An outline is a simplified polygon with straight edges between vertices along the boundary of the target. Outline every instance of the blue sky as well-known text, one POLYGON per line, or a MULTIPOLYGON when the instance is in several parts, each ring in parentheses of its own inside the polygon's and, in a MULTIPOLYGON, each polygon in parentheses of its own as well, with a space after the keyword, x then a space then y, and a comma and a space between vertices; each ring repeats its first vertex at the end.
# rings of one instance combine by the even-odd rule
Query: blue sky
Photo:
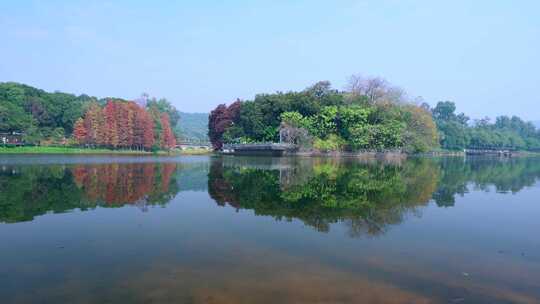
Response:
POLYGON ((218 104, 239 98, 250 99, 257 93, 302 89, 319 80, 330 80, 336 88, 343 88, 352 73, 380 76, 433 104, 440 100, 455 100, 459 110, 475 117, 515 114, 531 120, 540 120, 540 1, 351 1, 324 1, 310 0, 288 1, 139 1, 0 1, 0 81, 17 81, 45 89, 87 94, 100 97, 115 96, 131 99, 145 92, 158 97, 166 97, 181 110, 191 112, 209 111, 218 104))

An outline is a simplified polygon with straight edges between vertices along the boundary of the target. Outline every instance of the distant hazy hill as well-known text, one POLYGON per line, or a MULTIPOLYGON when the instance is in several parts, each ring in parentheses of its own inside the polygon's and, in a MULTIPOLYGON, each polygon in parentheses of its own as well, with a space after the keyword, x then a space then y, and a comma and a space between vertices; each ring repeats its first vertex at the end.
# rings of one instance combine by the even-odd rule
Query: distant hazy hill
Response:
POLYGON ((538 129, 540 129, 540 121, 533 121, 533 122, 538 129))
POLYGON ((178 133, 182 139, 193 140, 197 140, 208 141, 207 132, 208 134, 208 113, 188 113, 180 112, 180 117, 179 124, 176 128, 178 133))

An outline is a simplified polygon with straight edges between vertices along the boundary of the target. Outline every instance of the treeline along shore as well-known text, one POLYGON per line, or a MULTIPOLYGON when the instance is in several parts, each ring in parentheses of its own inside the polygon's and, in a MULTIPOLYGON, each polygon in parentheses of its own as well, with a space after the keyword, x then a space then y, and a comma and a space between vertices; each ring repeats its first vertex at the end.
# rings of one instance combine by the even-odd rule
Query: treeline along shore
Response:
POLYGON ((383 152, 421 153, 432 152, 442 153, 477 149, 481 150, 540 151, 540 132, 533 123, 525 121, 518 117, 499 116, 493 122, 488 118, 472 120, 463 113, 456 113, 455 103, 448 101, 440 101, 433 107, 419 99, 408 96, 404 90, 392 85, 382 78, 354 75, 350 77, 346 90, 335 90, 328 81, 321 81, 299 92, 292 91, 256 95, 253 100, 237 100, 228 105, 220 104, 209 115, 209 138, 215 150, 221 150, 231 144, 278 143, 293 144, 297 149, 297 153, 313 155, 326 154, 374 153, 383 152))
POLYGON ((133 101, 116 98, 107 98, 99 99, 86 95, 77 96, 72 94, 57 92, 50 93, 23 84, 9 83, 0 83, 0 148, 0 152, 49 153, 61 152, 66 153, 140 153, 168 151, 176 147, 176 136, 172 128, 178 124, 179 112, 165 99, 157 99, 144 95, 133 101), (23 148, 7 149, 14 146, 26 146, 23 148))
POLYGON ((256 95, 253 100, 237 100, 229 104, 220 104, 209 114, 206 129, 203 115, 185 115, 187 128, 181 130, 180 112, 166 99, 150 98, 146 93, 134 101, 112 97, 102 98, 58 92, 47 92, 27 85, 11 82, 0 83, 0 153, 170 153, 178 148, 180 142, 189 141, 188 134, 196 137, 196 142, 204 142, 206 132, 214 150, 221 151, 230 145, 284 144, 294 147, 294 153, 302 155, 349 155, 371 153, 451 153, 459 153, 465 150, 488 151, 540 151, 540 132, 533 124, 515 116, 498 116, 493 121, 488 118, 472 120, 463 113, 457 113, 455 104, 450 101, 440 101, 433 107, 419 98, 410 97, 404 90, 391 84, 382 78, 352 75, 345 90, 334 89, 329 81, 321 81, 303 90, 256 95))

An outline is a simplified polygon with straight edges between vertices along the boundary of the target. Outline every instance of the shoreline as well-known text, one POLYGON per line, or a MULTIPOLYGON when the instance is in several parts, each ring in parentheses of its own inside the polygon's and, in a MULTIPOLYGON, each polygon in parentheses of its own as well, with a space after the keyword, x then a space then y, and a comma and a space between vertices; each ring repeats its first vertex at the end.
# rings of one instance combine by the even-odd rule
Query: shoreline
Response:
POLYGON ((506 158, 525 157, 540 156, 540 152, 522 151, 515 152, 510 155, 483 154, 469 155, 463 151, 435 151, 420 153, 410 153, 399 151, 366 151, 356 152, 336 151, 324 152, 318 151, 286 152, 282 153, 268 152, 225 152, 219 151, 216 153, 220 155, 241 156, 266 156, 289 157, 311 157, 350 158, 356 158, 363 159, 367 158, 374 159, 405 159, 411 157, 493 157, 506 158))
POLYGON ((33 146, 8 147, 0 146, 0 155, 59 155, 63 154, 82 155, 115 155, 138 156, 169 156, 192 155, 198 155, 211 154, 213 151, 200 150, 196 149, 192 150, 156 151, 156 152, 149 151, 127 150, 117 150, 101 148, 91 149, 93 148, 63 147, 33 146))
POLYGON ((354 158, 365 159, 367 158, 372 159, 391 160, 389 159, 398 160, 403 160, 410 156, 406 153, 399 151, 392 151, 380 152, 374 151, 352 152, 339 152, 335 151, 331 152, 311 151, 306 152, 300 152, 286 153, 285 156, 313 157, 323 157, 346 158, 354 158))
MULTIPOLYGON (((497 155, 486 154, 484 155, 468 155, 463 151, 436 151, 421 153, 408 153, 400 151, 361 151, 357 152, 335 151, 326 152, 316 151, 286 152, 281 155, 277 155, 270 153, 258 152, 246 153, 216 152, 211 150, 199 149, 176 150, 170 151, 159 151, 153 152, 149 151, 127 150, 116 150, 101 148, 94 149, 90 148, 66 147, 38 146, 26 146, 10 147, 0 146, 0 155, 60 155, 64 154, 77 155, 98 155, 153 156, 171 156, 194 155, 213 155, 211 154, 242 156, 275 156, 312 157, 351 158, 390 159, 405 159, 409 157, 463 157, 486 156, 497 157, 497 155)), ((540 156, 540 152, 519 151, 510 156, 499 156, 506 158, 532 156, 540 156)))

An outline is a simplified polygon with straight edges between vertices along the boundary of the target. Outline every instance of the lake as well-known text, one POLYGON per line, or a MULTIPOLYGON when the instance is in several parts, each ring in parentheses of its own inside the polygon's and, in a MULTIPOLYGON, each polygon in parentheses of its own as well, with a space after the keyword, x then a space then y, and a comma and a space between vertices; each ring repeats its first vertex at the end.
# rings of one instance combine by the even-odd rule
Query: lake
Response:
POLYGON ((540 303, 540 158, 410 158, 406 160, 373 160, 314 158, 206 156, 176 158, 99 156, 0 156, 0 297, 2 303, 540 303))

